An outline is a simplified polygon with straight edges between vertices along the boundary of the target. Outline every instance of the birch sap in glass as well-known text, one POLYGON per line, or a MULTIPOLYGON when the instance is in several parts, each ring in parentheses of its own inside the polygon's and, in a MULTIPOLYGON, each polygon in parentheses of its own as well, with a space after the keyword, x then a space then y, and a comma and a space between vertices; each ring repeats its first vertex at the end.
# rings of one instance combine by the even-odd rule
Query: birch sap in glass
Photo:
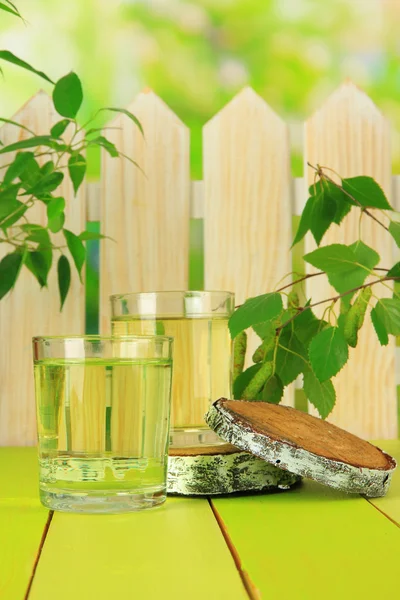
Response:
POLYGON ((36 393, 39 452, 40 494, 43 505, 52 509, 79 512, 123 512, 156 506, 165 500, 170 404, 171 374, 170 339, 163 337, 136 338, 132 337, 113 339, 90 336, 84 338, 34 338, 34 366, 36 393))
POLYGON ((220 443, 219 437, 209 429, 204 420, 204 416, 212 402, 221 397, 231 397, 231 341, 228 326, 228 320, 234 309, 234 296, 228 292, 169 292, 126 294, 112 297, 112 332, 114 336, 123 335, 151 335, 158 334, 170 336, 174 339, 174 369, 172 381, 172 400, 170 437, 171 445, 181 447, 220 443))

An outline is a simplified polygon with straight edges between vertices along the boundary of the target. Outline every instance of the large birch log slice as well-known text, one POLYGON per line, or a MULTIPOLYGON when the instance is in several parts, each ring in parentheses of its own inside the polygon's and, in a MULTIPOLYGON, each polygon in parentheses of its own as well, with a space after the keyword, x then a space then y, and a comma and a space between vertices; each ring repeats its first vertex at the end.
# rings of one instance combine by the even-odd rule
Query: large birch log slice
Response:
POLYGON ((170 494, 191 495, 211 495, 253 491, 262 492, 288 489, 294 484, 298 482, 301 478, 287 471, 282 470, 247 452, 241 450, 229 444, 186 448, 169 448, 167 491, 170 494))
POLYGON ((358 493, 371 497, 384 496, 389 487, 392 474, 396 467, 395 460, 377 447, 325 421, 289 407, 260 402, 252 402, 229 400, 222 398, 212 405, 205 417, 206 422, 223 440, 251 453, 268 462, 298 475, 313 479, 325 485, 351 493, 358 493))

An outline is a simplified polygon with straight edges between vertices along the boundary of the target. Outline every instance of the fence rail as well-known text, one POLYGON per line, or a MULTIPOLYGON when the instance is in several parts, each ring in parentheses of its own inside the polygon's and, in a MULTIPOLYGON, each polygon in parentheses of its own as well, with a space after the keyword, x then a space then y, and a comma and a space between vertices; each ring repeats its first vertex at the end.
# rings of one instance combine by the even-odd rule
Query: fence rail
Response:
MULTIPOLYGON (((128 108, 141 120, 145 133, 144 141, 134 125, 119 115, 111 124, 120 128, 108 131, 108 136, 122 152, 133 157, 142 166, 143 173, 128 162, 103 155, 100 182, 84 184, 76 200, 68 186, 63 189, 68 207, 66 226, 74 231, 83 230, 87 221, 101 221, 101 232, 115 240, 101 241, 100 280, 100 330, 109 331, 108 295, 116 292, 186 289, 189 281, 190 219, 202 219, 204 223, 205 288, 233 290, 238 301, 272 289, 280 278, 291 271, 292 216, 300 214, 305 202, 309 177, 291 179, 289 166, 290 150, 287 124, 251 89, 247 87, 205 125, 203 141, 203 181, 190 182, 189 162, 190 142, 188 129, 168 107, 152 92, 141 93, 128 108)), ((48 289, 40 290, 30 272, 23 272, 13 292, 0 302, 0 445, 29 445, 35 443, 34 393, 31 360, 30 338, 34 335, 84 333, 84 288, 74 276, 70 295, 60 315, 54 265, 48 289)), ((395 207, 400 207, 400 176, 391 176, 390 133, 387 122, 369 98, 349 82, 333 93, 321 108, 305 122, 304 160, 335 168, 342 176, 371 175, 381 183, 395 207)), ((335 380, 339 398, 330 420, 365 438, 392 438, 397 436, 397 412, 395 350, 394 342, 385 349, 379 346, 370 327, 365 327, 358 349, 351 351, 349 364, 335 380)), ((47 131, 56 120, 49 97, 40 91, 14 117, 39 134, 47 131)), ((395 250, 392 243, 369 223, 364 226, 363 239, 378 249, 386 264, 393 264, 395 250)), ((354 215, 350 214, 343 226, 327 236, 326 243, 336 241, 352 243, 358 235, 354 215)), ((0 139, 7 144, 23 137, 21 132, 6 123, 0 130, 0 139)), ((306 290, 316 301, 330 290, 315 278, 306 290)), ((285 402, 293 405, 295 392, 293 387, 286 393, 285 402)), ((37 213, 36 218, 45 225, 45 213, 37 213)), ((306 249, 312 248, 312 240, 306 239, 306 249)), ((0 259, 5 252, 0 244, 0 259)))

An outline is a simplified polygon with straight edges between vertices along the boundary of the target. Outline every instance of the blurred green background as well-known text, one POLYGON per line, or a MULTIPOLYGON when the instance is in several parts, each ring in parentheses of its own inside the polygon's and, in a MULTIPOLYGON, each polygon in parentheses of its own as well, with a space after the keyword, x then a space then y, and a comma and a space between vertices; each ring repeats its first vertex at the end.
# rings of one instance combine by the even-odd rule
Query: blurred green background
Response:
MULTIPOLYGON (((398 105, 400 86, 398 26, 400 22, 400 0, 186 0, 18 0, 17 4, 27 21, 26 25, 2 12, 0 18, 0 46, 8 48, 57 78, 73 68, 83 80, 87 100, 81 118, 89 117, 97 107, 109 104, 126 106, 144 86, 153 88, 192 130, 192 172, 194 178, 201 178, 201 128, 242 86, 251 85, 291 126, 291 136, 294 147, 292 167, 295 175, 301 175, 301 122, 321 104, 330 92, 346 78, 350 78, 367 92, 394 124, 400 130, 400 113, 398 105)), ((5 70, 5 80, 1 83, 0 114, 10 117, 38 87, 38 80, 11 67, 5 70)), ((95 178, 98 169, 97 157, 92 157, 90 175, 95 178)), ((394 163, 398 167, 400 154, 396 146, 394 163)))

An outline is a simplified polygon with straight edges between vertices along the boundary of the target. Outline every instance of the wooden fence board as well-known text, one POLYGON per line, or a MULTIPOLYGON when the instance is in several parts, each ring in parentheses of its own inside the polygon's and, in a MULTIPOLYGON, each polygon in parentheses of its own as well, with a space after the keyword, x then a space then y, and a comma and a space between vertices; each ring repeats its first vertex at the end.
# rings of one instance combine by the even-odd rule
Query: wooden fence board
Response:
MULTIPOLYGON (((340 87, 306 123, 306 147, 305 160, 314 165, 318 164, 332 168, 343 177, 366 175, 374 177, 381 185, 390 199, 391 187, 390 132, 387 122, 369 98, 352 84, 348 83, 340 87)), ((395 342, 393 337, 387 347, 381 347, 368 317, 359 337, 358 347, 350 352, 349 363, 335 379, 334 383, 337 393, 337 403, 329 420, 364 438, 393 438, 397 436, 397 403, 395 383, 395 342)), ((363 241, 378 251, 381 257, 381 266, 390 268, 393 261, 393 245, 388 232, 364 215, 361 228, 363 241)), ((339 243, 352 243, 358 239, 359 223, 359 209, 353 209, 338 229, 335 225, 324 238, 322 244, 339 243)), ((336 294, 328 284, 319 278, 312 278, 307 286, 309 296, 315 301, 330 297, 336 294)), ((390 295, 391 291, 379 284, 373 290, 379 295, 390 295)), ((311 169, 307 169, 308 186, 312 183, 314 175, 311 169)), ((307 235, 306 251, 316 247, 307 235)))
MULTIPOLYGON (((54 252, 53 264, 48 280, 48 287, 41 290, 34 276, 25 268, 21 272, 15 288, 8 296, 2 299, 0 305, 0 333, 2 341, 0 348, 0 445, 30 445, 35 443, 36 437, 35 409, 31 341, 33 335, 84 334, 84 287, 80 282, 71 260, 72 269, 71 285, 68 298, 61 314, 58 289, 56 263, 59 256, 54 252)), ((55 112, 50 98, 43 92, 39 92, 27 103, 21 109, 13 118, 38 134, 48 134, 53 123, 61 118, 55 112)), ((77 198, 73 197, 72 187, 68 181, 62 183, 58 191, 66 200, 66 218, 65 227, 77 233, 85 229, 85 183, 81 189, 77 198)), ((10 124, 5 124, 0 130, 0 138, 4 144, 9 144, 30 136, 26 132, 10 124)), ((38 202, 26 214, 30 221, 42 225, 47 225, 46 208, 44 204, 38 202)), ((0 243, 0 259, 10 251, 8 245, 0 243)), ((9 163, 10 155, 1 155, 1 164, 9 163)), ((62 236, 60 243, 66 244, 62 236)))
MULTIPOLYGON (((280 279, 291 271, 291 216, 288 132, 286 125, 251 88, 245 88, 204 127, 204 163, 205 241, 205 289, 221 289, 235 292, 237 305, 247 298, 273 290, 280 279)), ((253 335, 249 344, 249 356, 257 344, 257 337, 253 335)), ((284 403, 293 403, 293 390, 288 390, 284 403)))
POLYGON ((121 128, 104 132, 119 150, 139 163, 143 172, 126 160, 118 160, 103 152, 102 171, 102 233, 117 241, 104 240, 101 249, 100 283, 101 289, 101 331, 108 332, 110 318, 109 295, 115 293, 157 291, 180 289, 188 289, 188 275, 190 184, 189 153, 189 131, 169 108, 152 91, 140 94, 128 109, 140 119, 145 135, 144 139, 135 125, 124 116, 119 116, 112 122, 112 126, 121 128))

